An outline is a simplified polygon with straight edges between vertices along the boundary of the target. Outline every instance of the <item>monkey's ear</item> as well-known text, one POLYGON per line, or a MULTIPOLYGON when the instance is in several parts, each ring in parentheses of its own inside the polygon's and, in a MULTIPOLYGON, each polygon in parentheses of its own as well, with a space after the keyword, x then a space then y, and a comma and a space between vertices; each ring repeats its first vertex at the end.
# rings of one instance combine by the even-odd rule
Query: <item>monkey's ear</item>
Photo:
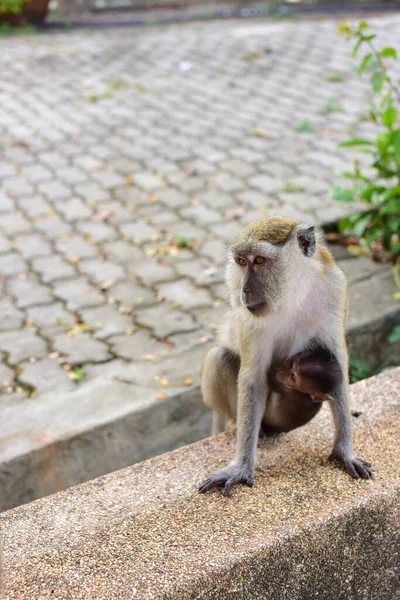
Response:
POLYGON ((304 255, 310 257, 315 254, 316 247, 315 226, 310 226, 299 229, 297 236, 299 246, 304 255))
POLYGON ((316 394, 311 394, 311 400, 316 403, 321 403, 325 401, 334 401, 334 399, 331 395, 323 393, 314 393, 316 394))

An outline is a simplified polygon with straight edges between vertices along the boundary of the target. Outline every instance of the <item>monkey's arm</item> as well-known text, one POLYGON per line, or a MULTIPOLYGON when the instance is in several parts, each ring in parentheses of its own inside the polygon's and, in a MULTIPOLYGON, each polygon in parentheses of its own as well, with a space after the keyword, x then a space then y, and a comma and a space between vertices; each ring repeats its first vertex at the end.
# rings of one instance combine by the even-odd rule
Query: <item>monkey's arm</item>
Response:
POLYGON ((266 378, 258 375, 264 371, 255 372, 244 364, 240 367, 238 382, 238 404, 237 427, 237 447, 235 459, 229 466, 205 480, 199 489, 202 493, 219 486, 224 486, 223 496, 226 496, 231 488, 236 484, 243 483, 249 486, 253 485, 256 450, 262 416, 264 411, 267 392, 266 378))

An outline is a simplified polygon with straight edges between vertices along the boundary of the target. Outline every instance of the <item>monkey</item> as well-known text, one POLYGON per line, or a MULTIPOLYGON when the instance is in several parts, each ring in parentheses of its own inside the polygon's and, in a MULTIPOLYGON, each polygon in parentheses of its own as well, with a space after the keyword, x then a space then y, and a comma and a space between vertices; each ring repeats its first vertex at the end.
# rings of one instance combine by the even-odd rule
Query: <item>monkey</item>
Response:
POLYGON ((336 359, 330 352, 323 348, 319 347, 314 349, 305 351, 294 356, 285 362, 274 370, 274 379, 285 386, 288 390, 294 390, 309 395, 313 402, 334 401, 335 391, 342 381, 342 373, 339 365, 336 359))
POLYGON ((352 444, 352 428, 348 400, 348 357, 345 336, 345 326, 348 314, 348 300, 346 279, 315 227, 287 217, 270 216, 251 223, 245 227, 228 251, 226 274, 230 300, 230 308, 220 326, 216 345, 207 353, 202 366, 201 388, 205 404, 213 410, 212 433, 223 431, 227 420, 236 422, 236 452, 233 462, 204 481, 199 488, 201 494, 222 485, 225 497, 236 484, 253 485, 257 444, 261 426, 264 430, 280 432, 292 430, 305 424, 316 415, 322 404, 312 401, 309 395, 288 389, 279 382, 271 383, 274 367, 308 348, 322 347, 335 358, 342 377, 335 390, 334 401, 329 402, 335 426, 334 444, 330 459, 341 464, 353 478, 372 479, 371 464, 356 456, 352 444))

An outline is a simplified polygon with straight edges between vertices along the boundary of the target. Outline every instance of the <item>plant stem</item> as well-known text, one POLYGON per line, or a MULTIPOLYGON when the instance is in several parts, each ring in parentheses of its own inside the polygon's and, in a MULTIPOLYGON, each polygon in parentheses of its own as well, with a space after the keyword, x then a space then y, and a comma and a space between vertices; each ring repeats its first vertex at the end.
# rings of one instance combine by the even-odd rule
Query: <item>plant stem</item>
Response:
POLYGON ((393 84, 391 77, 387 74, 387 69, 382 59, 382 58, 371 41, 367 41, 367 43, 372 53, 378 62, 382 70, 385 74, 385 78, 390 87, 397 97, 397 98, 400 103, 400 92, 397 87, 393 84))

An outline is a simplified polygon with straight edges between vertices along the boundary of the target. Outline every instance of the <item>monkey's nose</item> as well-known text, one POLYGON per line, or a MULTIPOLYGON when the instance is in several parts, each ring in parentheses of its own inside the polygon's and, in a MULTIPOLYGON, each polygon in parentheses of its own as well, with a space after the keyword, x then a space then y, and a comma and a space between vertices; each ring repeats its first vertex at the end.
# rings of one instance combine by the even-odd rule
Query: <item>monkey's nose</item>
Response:
POLYGON ((247 294, 249 294, 251 292, 251 288, 249 287, 245 287, 244 289, 244 293, 247 294))

